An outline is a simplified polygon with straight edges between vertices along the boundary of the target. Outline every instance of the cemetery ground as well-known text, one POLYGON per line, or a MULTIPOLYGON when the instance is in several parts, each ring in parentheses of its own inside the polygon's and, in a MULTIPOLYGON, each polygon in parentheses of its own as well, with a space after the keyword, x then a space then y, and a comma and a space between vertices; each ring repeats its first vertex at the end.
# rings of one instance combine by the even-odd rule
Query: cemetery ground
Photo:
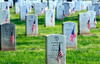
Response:
MULTIPOLYGON (((61 21, 55 20, 55 27, 44 27, 44 23, 45 19, 44 20, 44 15, 38 17, 38 36, 26 36, 25 33, 25 21, 20 21, 19 18, 19 14, 15 14, 14 9, 15 8, 11 9, 10 10, 10 22, 15 24, 16 26, 16 51, 8 51, 6 52, 0 51, 0 64, 45 64, 45 36, 49 34, 62 34, 62 23, 68 21, 74 22, 77 23, 77 27, 78 25, 78 13, 80 13, 80 12, 76 12, 76 13, 69 16, 65 17, 63 21, 61 21)), ((92 34, 86 35, 77 35, 77 49, 66 49, 66 64, 100 64, 100 16, 97 16, 96 18, 97 20, 97 24, 96 29, 91 29, 90 32, 92 34)), ((81 12, 87 12, 85 10, 81 12)), ((78 26, 77 28, 77 34, 78 32, 78 26)), ((32 12, 33 14, 33 11, 32 12)))

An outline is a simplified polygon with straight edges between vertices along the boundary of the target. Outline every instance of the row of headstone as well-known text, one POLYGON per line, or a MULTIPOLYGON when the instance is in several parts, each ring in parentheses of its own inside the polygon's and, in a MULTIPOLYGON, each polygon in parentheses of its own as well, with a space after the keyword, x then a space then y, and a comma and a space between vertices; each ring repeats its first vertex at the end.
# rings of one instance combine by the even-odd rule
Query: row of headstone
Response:
POLYGON ((96 28, 96 23, 97 25, 96 18, 96 12, 94 11, 88 11, 85 13, 80 13, 79 16, 79 29, 78 30, 79 34, 83 35, 84 34, 89 34, 90 32, 90 28, 96 28))
POLYGON ((28 13, 31 12, 31 2, 29 1, 24 1, 22 2, 16 2, 15 5, 15 12, 17 15, 20 11, 21 6, 25 6, 26 9, 28 13))
POLYGON ((46 48, 46 55, 45 53, 46 57, 46 64, 66 64, 66 48, 71 48, 76 49, 77 47, 77 36, 76 27, 77 27, 76 23, 70 22, 66 22, 62 24, 63 30, 62 29, 63 35, 55 34, 53 34, 47 35, 45 40, 46 40, 45 44, 46 44, 45 50, 46 48))

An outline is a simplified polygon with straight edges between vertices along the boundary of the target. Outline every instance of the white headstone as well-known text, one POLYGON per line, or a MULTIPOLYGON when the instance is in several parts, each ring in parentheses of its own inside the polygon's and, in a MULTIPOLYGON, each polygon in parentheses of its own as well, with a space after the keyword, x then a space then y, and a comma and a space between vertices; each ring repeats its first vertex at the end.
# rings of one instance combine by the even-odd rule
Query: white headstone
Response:
POLYGON ((49 9, 51 9, 55 10, 55 2, 51 1, 49 1, 49 9))
POLYGON ((19 14, 20 11, 20 7, 18 2, 16 2, 15 5, 15 13, 18 14, 19 14))
POLYGON ((63 3, 64 7, 65 15, 69 15, 70 13, 70 7, 68 2, 65 2, 63 3))
POLYGON ((94 6, 88 6, 87 9, 87 11, 94 11, 94 6))
POLYGON ((20 6, 20 20, 25 20, 25 17, 28 13, 27 8, 26 10, 25 4, 24 6, 20 6))
POLYGON ((64 36, 62 35, 54 34, 50 34, 52 35, 47 35, 46 38, 46 44, 45 42, 46 46, 46 64, 66 64, 66 40, 64 36), (61 51, 61 55, 58 56, 58 53, 59 55, 61 51), (59 59, 59 63, 58 61, 59 59))
POLYGON ((10 8, 11 7, 13 6, 13 0, 8 0, 10 8))
POLYGON ((42 4, 40 3, 35 3, 34 9, 34 13, 37 15, 41 15, 42 13, 42 9, 43 11, 42 6, 42 4))
POLYGON ((94 11, 88 11, 87 13, 89 14, 90 20, 90 24, 91 28, 96 28, 96 12, 94 11))
POLYGON ((9 11, 7 10, 0 10, 0 24, 9 23, 10 23, 9 11))
POLYGON ((55 25, 55 15, 54 10, 50 10, 50 9, 46 11, 45 14, 45 25, 46 27, 50 26, 54 27, 55 25))
POLYGON ((99 16, 100 12, 100 8, 99 3, 95 3, 94 5, 93 3, 94 8, 94 12, 95 11, 97 16, 99 16))
POLYGON ((81 1, 76 1, 75 4, 75 10, 77 11, 81 11, 81 1))
POLYGON ((65 22, 62 24, 63 30, 62 31, 64 36, 66 37, 66 48, 77 48, 77 24, 73 22, 65 22))
POLYGON ((26 1, 25 3, 27 11, 30 12, 31 12, 31 2, 30 1, 26 1))
POLYGON ((26 35, 28 36, 32 36, 33 34, 33 36, 38 34, 38 17, 35 15, 30 15, 30 14, 26 16, 26 35))
POLYGON ((9 3, 7 2, 2 2, 2 10, 9 10, 9 3))
POLYGON ((90 21, 89 14, 87 13, 80 13, 79 16, 79 24, 78 28, 79 26, 79 31, 78 31, 80 35, 87 34, 91 33, 90 32, 90 21))
POLYGON ((64 10, 64 6, 62 5, 58 5, 56 8, 56 19, 59 20, 63 20, 65 16, 64 10))

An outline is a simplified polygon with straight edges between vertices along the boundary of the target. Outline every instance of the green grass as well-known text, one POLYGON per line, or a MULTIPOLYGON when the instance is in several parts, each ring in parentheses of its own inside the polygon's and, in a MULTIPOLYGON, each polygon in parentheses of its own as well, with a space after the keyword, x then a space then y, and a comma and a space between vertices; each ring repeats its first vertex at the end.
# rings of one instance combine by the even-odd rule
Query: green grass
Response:
MULTIPOLYGON (((78 13, 80 13, 80 12, 76 12, 76 13, 69 16, 70 17, 64 17, 66 18, 62 21, 55 20, 55 25, 56 23, 55 27, 44 27, 44 15, 38 17, 38 36, 25 36, 25 21, 20 21, 19 19, 19 15, 14 13, 14 8, 12 9, 10 9, 10 22, 15 24, 16 26, 16 51, 8 51, 6 52, 0 51, 0 64, 45 64, 45 35, 52 34, 62 34, 62 23, 67 21, 71 21, 77 23, 78 25, 78 13)), ((97 19, 97 28, 95 29, 91 29, 91 35, 84 35, 86 36, 78 35, 77 38, 77 49, 67 49, 66 52, 66 64, 100 64, 100 16, 99 16, 95 19, 97 19)), ((87 11, 83 11, 81 12, 86 12, 87 11)), ((33 11, 32 12, 33 14, 33 11)))

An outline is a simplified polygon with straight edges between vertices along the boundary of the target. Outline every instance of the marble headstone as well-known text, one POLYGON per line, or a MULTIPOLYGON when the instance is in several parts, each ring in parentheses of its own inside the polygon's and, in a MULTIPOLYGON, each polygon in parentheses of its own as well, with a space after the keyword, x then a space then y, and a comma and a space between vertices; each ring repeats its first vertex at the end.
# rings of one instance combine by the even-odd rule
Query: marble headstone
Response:
POLYGON ((69 15, 70 12, 70 8, 69 3, 65 2, 62 4, 64 5, 64 9, 65 15, 69 15))
POLYGON ((87 9, 87 11, 94 11, 94 6, 88 6, 87 9))
POLYGON ((9 3, 7 2, 1 2, 2 4, 1 3, 2 10, 9 10, 9 3))
POLYGON ((8 0, 10 8, 12 8, 13 4, 13 0, 8 0))
POLYGON ((80 13, 79 16, 79 22, 78 29, 79 27, 78 31, 80 35, 87 34, 91 33, 90 32, 90 21, 89 14, 87 13, 80 13))
POLYGON ((27 36, 31 36, 38 35, 38 17, 36 15, 32 15, 28 14, 26 17, 26 34, 27 36))
POLYGON ((30 12, 31 12, 31 2, 30 1, 26 1, 25 3, 27 11, 30 12))
POLYGON ((96 28, 96 12, 94 11, 88 11, 87 13, 89 14, 90 20, 90 24, 91 28, 96 28))
POLYGON ((99 7, 99 3, 97 3, 93 4, 94 7, 94 11, 95 11, 97 16, 99 16, 100 12, 99 14, 100 11, 99 10, 100 5, 99 7))
POLYGON ((0 24, 9 23, 10 23, 9 11, 7 10, 0 10, 0 24))
POLYGON ((62 24, 62 28, 63 30, 62 31, 64 36, 66 37, 66 48, 73 48, 73 49, 77 48, 77 24, 73 22, 65 22, 62 24), (74 32, 73 37, 71 36, 72 34, 72 32, 74 32))
POLYGON ((81 11, 81 1, 76 1, 75 4, 75 10, 77 11, 81 11))
POLYGON ((49 9, 51 9, 55 10, 55 2, 51 1, 49 1, 49 9))
POLYGON ((41 11, 44 10, 42 8, 42 4, 40 3, 35 3, 34 8, 34 13, 37 15, 41 15, 41 11))
POLYGON ((1 25, 0 26, 0 50, 5 51, 15 50, 16 41, 15 38, 16 40, 15 35, 15 25, 10 23, 6 23, 1 25))
POLYGON ((48 10, 47 2, 42 2, 42 7, 43 12, 44 14, 45 10, 48 10))
POLYGON ((54 10, 50 10, 50 9, 46 11, 45 14, 45 27, 50 27, 48 26, 54 27, 55 25, 55 15, 54 10))
POLYGON ((29 13, 28 12, 26 8, 25 5, 21 6, 20 7, 20 20, 25 20, 25 16, 29 13))
POLYGON ((65 16, 64 7, 63 5, 58 5, 56 8, 56 19, 59 20, 63 20, 65 16))
POLYGON ((45 42, 46 46, 46 64, 66 64, 66 40, 64 36, 62 35, 54 34, 50 34, 52 35, 47 35, 46 38, 46 44, 45 42), (60 63, 57 61, 59 51, 59 47, 60 48, 62 52, 62 56, 60 59, 59 57, 60 63))
POLYGON ((19 14, 20 10, 19 3, 17 1, 15 4, 15 13, 18 14, 19 14))

